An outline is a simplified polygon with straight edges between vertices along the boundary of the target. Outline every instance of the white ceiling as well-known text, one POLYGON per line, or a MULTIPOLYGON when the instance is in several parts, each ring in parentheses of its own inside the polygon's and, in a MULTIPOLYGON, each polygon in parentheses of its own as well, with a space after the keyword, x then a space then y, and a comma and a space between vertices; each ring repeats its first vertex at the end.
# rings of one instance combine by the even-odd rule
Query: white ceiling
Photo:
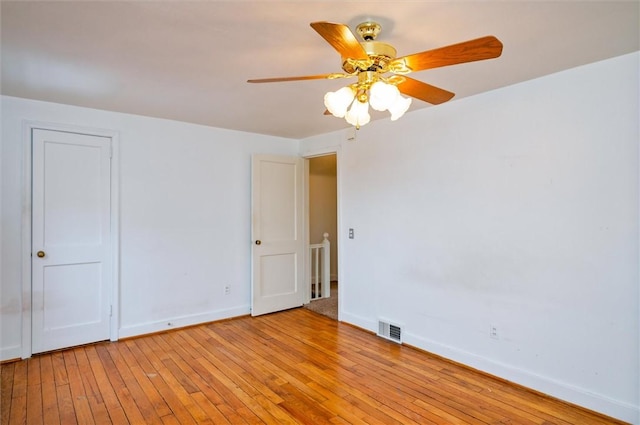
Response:
MULTIPOLYGON (((505 44, 501 58, 412 73, 412 77, 456 93, 453 100, 557 72, 562 70, 639 50, 639 1, 372 1, 236 1, 53 2, 1 1, 2 94, 176 120, 217 127, 298 139, 348 127, 344 120, 324 115, 323 93, 345 86, 344 80, 318 80, 248 85, 247 79, 340 72, 340 56, 308 24, 316 20, 349 24, 350 28, 371 17, 384 27, 377 40, 392 44, 401 56, 493 34, 505 44)), ((410 110, 433 106, 415 99, 410 110)), ((379 114, 373 119, 388 119, 388 114, 379 114)))

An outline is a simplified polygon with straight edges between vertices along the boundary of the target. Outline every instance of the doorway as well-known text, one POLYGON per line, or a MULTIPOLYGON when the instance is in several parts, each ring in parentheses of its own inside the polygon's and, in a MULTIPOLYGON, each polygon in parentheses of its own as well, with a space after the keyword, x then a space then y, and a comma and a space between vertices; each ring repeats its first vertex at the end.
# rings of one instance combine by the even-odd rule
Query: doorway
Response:
POLYGON ((305 307, 336 320, 338 319, 338 257, 338 231, 337 154, 331 154, 307 158, 308 164, 308 207, 309 243, 314 244, 322 242, 324 233, 329 233, 330 249, 330 281, 331 288, 329 297, 313 300, 305 307))

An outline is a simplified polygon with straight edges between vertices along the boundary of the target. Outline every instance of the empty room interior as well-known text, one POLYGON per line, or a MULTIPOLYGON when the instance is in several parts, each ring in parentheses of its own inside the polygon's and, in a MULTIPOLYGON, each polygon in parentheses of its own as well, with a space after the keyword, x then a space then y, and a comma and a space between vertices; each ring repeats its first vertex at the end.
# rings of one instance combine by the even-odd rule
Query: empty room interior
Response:
POLYGON ((379 1, 41 2, 4 0, 0 3, 1 67, 0 424, 106 423, 565 424, 640 423, 640 72, 640 4, 636 1, 379 1))

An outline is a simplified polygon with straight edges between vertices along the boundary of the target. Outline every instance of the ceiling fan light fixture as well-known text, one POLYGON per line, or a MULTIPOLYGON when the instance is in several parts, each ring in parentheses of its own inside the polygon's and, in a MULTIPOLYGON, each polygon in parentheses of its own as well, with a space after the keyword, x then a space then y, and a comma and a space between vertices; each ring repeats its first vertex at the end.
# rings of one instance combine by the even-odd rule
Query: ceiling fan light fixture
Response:
POLYGON ((370 115, 368 111, 369 106, 368 102, 361 102, 355 99, 352 104, 345 116, 346 121, 350 124, 354 126, 358 129, 362 126, 370 122, 370 115))
POLYGON ((399 95, 397 99, 388 109, 391 114, 391 121, 395 121, 404 115, 404 114, 409 108, 411 104, 412 100, 411 98, 405 98, 399 95))
POLYGON ((329 92, 324 95, 324 102, 325 106, 330 113, 336 117, 340 118, 344 117, 350 104, 352 104, 355 94, 354 90, 349 85, 334 92, 329 92))
POLYGON ((358 129, 362 126, 370 122, 369 106, 376 111, 382 111, 389 110, 392 122, 398 119, 409 109, 412 99, 402 97, 397 86, 380 80, 378 80, 371 84, 371 79, 364 80, 358 84, 344 87, 334 92, 329 92, 325 94, 324 100, 325 106, 332 115, 339 118, 344 118, 350 124, 354 126, 358 129))
POLYGON ((398 88, 394 85, 386 83, 382 81, 377 81, 371 86, 370 91, 369 100, 371 108, 377 111, 386 111, 390 106, 394 105, 400 95, 398 88))

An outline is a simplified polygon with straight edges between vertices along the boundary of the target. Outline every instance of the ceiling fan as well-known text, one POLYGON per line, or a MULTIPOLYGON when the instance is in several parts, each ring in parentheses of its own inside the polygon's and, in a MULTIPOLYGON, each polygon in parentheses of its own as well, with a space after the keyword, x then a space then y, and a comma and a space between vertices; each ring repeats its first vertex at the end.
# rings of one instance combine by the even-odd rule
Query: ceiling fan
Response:
POLYGON ((503 45, 495 36, 488 36, 397 58, 394 46, 374 40, 381 31, 381 27, 377 22, 368 21, 357 25, 356 31, 364 41, 359 42, 349 27, 343 24, 324 22, 314 22, 310 24, 341 56, 343 72, 326 74, 258 79, 247 80, 251 83, 264 83, 324 79, 333 79, 357 77, 357 81, 335 92, 330 92, 325 95, 325 105, 329 113, 337 117, 344 118, 357 128, 369 122, 370 118, 367 107, 380 111, 389 110, 392 120, 399 118, 410 106, 412 97, 433 104, 439 104, 450 100, 455 94, 448 91, 409 77, 408 73, 457 64, 495 58, 501 55, 503 45), (400 93, 411 97, 403 99, 400 93))

